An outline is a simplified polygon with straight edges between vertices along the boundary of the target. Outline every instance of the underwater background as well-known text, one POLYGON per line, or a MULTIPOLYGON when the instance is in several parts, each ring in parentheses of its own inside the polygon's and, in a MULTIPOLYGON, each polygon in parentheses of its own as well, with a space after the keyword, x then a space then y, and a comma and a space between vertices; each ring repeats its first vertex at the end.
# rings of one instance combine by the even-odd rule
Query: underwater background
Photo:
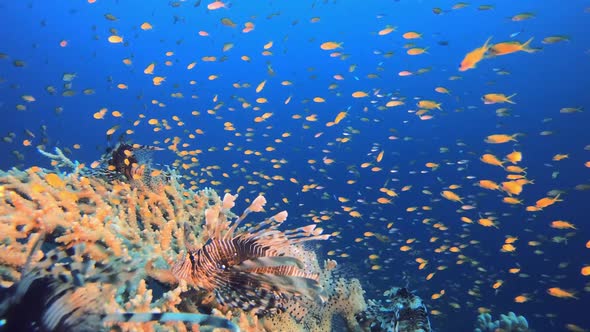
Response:
POLYGON ((376 298, 392 286, 408 287, 425 301, 434 331, 472 331, 479 313, 489 312, 494 317, 511 311, 526 318, 534 331, 590 331, 590 208, 590 2, 586 1, 303 1, 229 1, 219 8, 206 1, 1 1, 0 120, 0 169, 52 166, 37 150, 63 149, 70 158, 89 165, 121 140, 165 148, 153 154, 155 164, 176 167, 188 187, 246 192, 249 197, 262 192, 279 209, 289 210, 291 226, 317 223, 333 237, 321 243, 318 256, 337 260, 342 273, 360 280, 368 298, 376 298), (533 37, 528 49, 504 55, 487 51, 473 68, 459 72, 461 62, 490 38, 491 45, 514 40, 520 46, 533 37), (479 181, 505 182, 509 173, 527 180, 520 193, 484 188, 479 181), (511 96, 506 102, 484 103, 484 94, 511 96), (502 167, 481 161, 483 154, 495 155, 502 167), (522 153, 522 161, 512 163, 506 156, 515 151, 522 153), (510 135, 506 143, 494 143, 490 135, 510 135), (516 198, 520 203, 505 203, 503 197, 516 198), (508 172, 509 164, 525 170, 508 172), (553 203, 546 206, 538 201, 545 198, 553 203))

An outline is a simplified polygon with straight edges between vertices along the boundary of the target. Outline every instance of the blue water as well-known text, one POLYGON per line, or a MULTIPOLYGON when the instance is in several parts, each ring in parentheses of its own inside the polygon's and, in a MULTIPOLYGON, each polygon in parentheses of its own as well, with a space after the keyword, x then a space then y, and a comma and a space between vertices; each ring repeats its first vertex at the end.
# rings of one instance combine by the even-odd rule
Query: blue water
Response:
MULTIPOLYGON (((195 1, 98 1, 92 5, 84 1, 1 1, 0 19, 3 27, 0 66, 1 157, 0 168, 50 166, 35 147, 68 149, 74 159, 90 164, 129 129, 135 130, 121 139, 167 147, 166 139, 180 138, 179 150, 202 150, 195 165, 183 173, 206 186, 233 192, 245 185, 242 199, 264 192, 272 208, 289 210, 291 224, 308 224, 311 217, 326 214, 332 217, 320 224, 329 232, 342 232, 321 246, 322 256, 336 258, 347 275, 360 278, 371 299, 390 287, 408 284, 426 301, 435 331, 471 331, 479 308, 489 309, 494 317, 511 310, 526 317, 535 331, 562 331, 571 323, 590 330, 588 285, 590 281, 579 270, 590 263, 588 208, 589 192, 573 189, 576 185, 590 183, 590 168, 583 165, 590 160, 588 124, 590 120, 590 1, 471 2, 464 8, 452 10, 453 1, 232 1, 230 7, 209 11, 205 0, 197 7, 195 1), (480 178, 503 182, 507 172, 478 160, 483 153, 492 153, 500 159, 514 150, 522 151, 526 177, 534 181, 518 197, 525 204, 513 206, 502 203, 503 194, 473 186, 480 178), (475 69, 459 72, 458 67, 465 54, 482 45, 492 35, 492 43, 513 40, 523 42, 534 36, 532 47, 543 49, 534 53, 521 52, 482 60, 475 69), (562 201, 539 212, 525 212, 525 208, 555 189, 564 191, 562 201), (414 113, 418 98, 440 102, 443 110, 430 112, 435 118, 422 122, 414 113), (440 192, 453 184, 462 186, 454 191, 476 209, 459 211, 461 204, 441 198, 440 192), (516 94, 513 104, 484 105, 480 97, 488 93, 516 94), (462 223, 461 215, 477 221, 479 214, 494 213, 499 228, 462 223), (577 226, 562 244, 552 241, 571 232, 549 227, 551 220, 568 220, 577 226), (484 142, 487 135, 521 133, 516 142, 492 145, 484 142), (555 298, 546 293, 551 286, 575 291, 577 299, 555 298), (328 41, 343 43, 338 50, 347 58, 332 57, 319 46, 328 41), (63 96, 63 73, 77 73, 72 85, 75 96, 63 96), (518 237, 516 253, 501 253, 500 249, 507 235, 518 237), (377 204, 383 185, 399 194, 390 204, 377 204), (155 132, 147 120, 151 118, 168 121, 170 128, 155 132), (427 48, 427 54, 407 56, 406 43, 427 48), (543 45, 543 37, 567 34, 569 41, 543 45), (393 95, 406 101, 402 106, 380 110, 393 95), (332 128, 324 125, 348 108, 348 116, 332 128), (535 17, 518 23, 509 18, 524 12, 534 12, 535 17), (108 43, 111 28, 124 38, 124 44, 108 43), (460 253, 434 252, 442 245, 462 247, 460 253), (421 39, 405 40, 401 35, 409 30, 423 34, 421 39), (417 71, 429 67, 425 74, 399 77, 400 70, 417 71), (583 112, 562 115, 560 108, 581 107, 583 112), (103 120, 94 120, 93 114, 105 106, 108 110, 103 120), (352 207, 363 215, 353 219, 342 207, 352 207), (384 37, 376 34, 390 24, 397 29, 384 37), (367 231, 389 236, 383 241, 362 234, 367 231), (510 116, 498 117, 495 110, 508 106, 510 116), (398 250, 409 239, 416 239, 408 252, 398 250), (515 296, 525 294, 531 299, 525 303, 514 303, 515 296), (248 20, 256 25, 249 34, 241 31, 248 20), (143 74, 144 68, 155 61, 154 75, 143 74), (270 111, 273 115, 259 124, 254 118, 270 111), (450 96, 433 91, 437 85, 450 89, 450 96), (161 86, 152 85, 152 76, 166 77, 161 86), (353 91, 366 91, 370 97, 351 98, 353 91), (417 257, 428 260, 426 268, 418 271, 417 257), (264 44, 273 41, 269 56, 262 55, 264 44), (105 132, 116 124, 121 127, 108 139, 105 132), (224 122, 232 122, 237 131, 224 131, 224 122), (566 160, 552 161, 555 154, 570 154, 566 160), (267 79, 265 89, 256 94, 255 86, 267 79), (237 24, 233 28, 220 23, 226 17, 237 24), (139 25, 148 21, 154 28, 144 32, 139 25), (522 275, 508 273, 509 268, 520 266, 522 275), (441 165, 435 171, 426 168, 427 161, 441 165), (434 301, 430 296, 444 289, 446 294, 434 301), (498 280, 505 281, 497 292, 491 286, 498 280), (494 5, 493 10, 477 10, 478 5, 494 5), (321 189, 301 190, 308 184, 317 184, 321 189), (261 109, 242 108, 243 100, 261 109), (56 87, 56 95, 46 93, 46 86, 56 87), (225 43, 235 44, 228 52, 221 51, 225 43), (32 95, 37 101, 25 102, 22 95, 32 95), (218 61, 204 62, 203 56, 215 56, 218 61), (313 97, 323 97, 326 103, 313 103, 313 97), (330 166, 323 163, 324 156, 335 160, 330 166), (384 151, 383 161, 375 162, 378 152, 384 151), (208 166, 216 166, 210 176, 204 172, 208 166), (368 255, 379 254, 377 261, 369 262, 368 255), (15 60, 25 61, 24 67, 13 66, 15 60), (318 122, 304 120, 317 113, 318 122), (540 241, 538 248, 528 245, 528 241, 540 241), (122 117, 111 116, 113 109, 123 113, 122 117), (94 95, 83 94, 83 89, 94 89, 94 95), (107 20, 104 14, 113 14, 118 20, 107 20), (448 230, 433 228, 440 221, 448 230), (180 127, 172 116, 178 116, 184 124, 180 127), (341 74, 345 80, 335 81, 334 74, 341 74), (431 280, 424 280, 430 272, 437 272, 431 280), (444 11, 438 15, 432 12, 436 6, 444 11), (199 36, 198 31, 208 31, 209 37, 199 36), (336 198, 343 197, 351 200, 342 204, 336 198), (233 83, 251 85, 234 89, 233 83), (351 136, 345 144, 336 139, 351 136), (260 155, 243 153, 247 150, 258 151, 260 155), (282 168, 271 167, 282 159, 282 168), (258 105, 259 96, 269 101, 258 105), (185 98, 171 97, 180 91, 185 98), (144 115, 137 127, 132 123, 144 115), (121 62, 129 57, 131 66, 121 62), (370 270, 375 263, 382 269, 370 270), (128 89, 116 88, 122 82, 128 89), (360 133, 346 136, 353 129, 360 133), (196 61, 194 69, 185 68, 196 61)), ((170 164, 181 158, 171 150, 155 154, 157 163, 170 164)))

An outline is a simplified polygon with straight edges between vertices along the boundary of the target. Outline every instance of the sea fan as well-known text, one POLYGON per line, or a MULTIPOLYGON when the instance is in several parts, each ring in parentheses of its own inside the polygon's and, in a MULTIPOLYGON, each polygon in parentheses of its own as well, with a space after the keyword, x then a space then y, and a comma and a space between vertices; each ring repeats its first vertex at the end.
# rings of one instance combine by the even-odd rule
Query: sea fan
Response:
POLYGON ((322 301, 322 290, 318 282, 319 277, 317 273, 306 270, 302 262, 298 259, 289 255, 295 244, 311 240, 327 239, 329 235, 321 235, 322 230, 311 225, 281 232, 277 227, 288 217, 285 210, 255 226, 236 231, 239 224, 247 214, 253 211, 261 211, 265 201, 260 195, 245 212, 232 224, 217 220, 220 210, 219 206, 210 208, 206 213, 208 217, 207 223, 208 240, 201 248, 188 251, 172 268, 172 273, 179 281, 184 280, 191 286, 213 292, 220 303, 232 307, 263 314, 281 310, 283 301, 294 296, 302 296, 322 301))

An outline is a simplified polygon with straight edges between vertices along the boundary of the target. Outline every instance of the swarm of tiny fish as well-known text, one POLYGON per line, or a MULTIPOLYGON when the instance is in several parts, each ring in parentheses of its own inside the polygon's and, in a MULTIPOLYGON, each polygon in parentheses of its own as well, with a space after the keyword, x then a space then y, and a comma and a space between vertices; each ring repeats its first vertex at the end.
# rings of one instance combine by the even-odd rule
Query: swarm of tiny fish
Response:
MULTIPOLYGON (((4 161, 21 169, 35 164, 36 149, 45 150, 59 142, 65 155, 89 152, 96 143, 71 134, 84 121, 85 136, 138 139, 176 154, 172 174, 149 163, 145 156, 159 149, 122 143, 89 168, 73 162, 74 173, 94 187, 97 177, 113 186, 95 192, 106 200, 97 219, 81 220, 82 226, 55 237, 62 247, 77 248, 96 261, 137 249, 109 234, 126 229, 123 218, 161 234, 129 232, 121 236, 152 243, 163 234, 163 242, 146 255, 148 280, 160 280, 170 288, 187 286, 182 311, 203 301, 226 306, 234 305, 274 315, 274 321, 286 322, 285 312, 305 312, 290 300, 309 303, 311 297, 291 292, 284 297, 261 289, 232 303, 232 287, 217 291, 210 284, 225 272, 221 265, 201 285, 169 273, 182 259, 208 251, 225 253, 244 241, 215 243, 201 236, 198 208, 188 214, 171 207, 195 208, 169 198, 187 192, 170 189, 169 177, 181 175, 192 195, 207 185, 219 192, 236 187, 241 196, 256 197, 261 192, 326 231, 326 255, 363 270, 363 287, 369 282, 379 294, 406 275, 418 284, 436 327, 450 326, 475 313, 504 312, 515 304, 531 319, 554 322, 557 330, 588 331, 590 317, 570 315, 576 308, 590 306, 590 263, 586 254, 590 246, 584 222, 589 191, 590 147, 587 142, 588 100, 578 87, 590 86, 586 30, 582 24, 590 10, 577 2, 507 5, 463 2, 437 3, 435 9, 413 1, 390 1, 362 7, 363 15, 347 15, 359 9, 357 1, 302 1, 299 7, 283 1, 254 7, 247 1, 169 1, 142 3, 143 16, 126 3, 90 0, 79 2, 10 2, 5 11, 13 31, 31 31, 6 42, 0 55, 1 87, 9 92, 0 104, 5 113, 2 147, 7 151, 4 161), (463 31, 474 22, 489 29, 463 31), (122 212, 121 205, 135 203, 139 208, 122 212), (154 195, 142 196, 147 185, 154 195), (90 229, 89 235, 80 236, 80 229, 90 229), (262 301, 252 301, 252 295, 261 295, 262 301)), ((79 204, 85 213, 97 208, 88 190, 77 201, 68 190, 41 192, 48 183, 53 190, 78 180, 59 170, 32 170, 31 196, 55 195, 62 203, 44 205, 45 213, 58 216, 46 225, 61 231, 79 204)), ((319 266, 310 270, 306 264, 316 258, 294 256, 322 289, 319 299, 331 293, 319 266)), ((8 264, 21 264, 30 248, 21 248, 22 237, 5 249, 8 264)), ((5 286, 18 279, 15 271, 7 271, 5 286)), ((280 269, 301 268, 295 260, 280 269)), ((216 196, 206 189, 202 197, 216 196)), ((253 227, 247 219, 243 228, 253 227)))

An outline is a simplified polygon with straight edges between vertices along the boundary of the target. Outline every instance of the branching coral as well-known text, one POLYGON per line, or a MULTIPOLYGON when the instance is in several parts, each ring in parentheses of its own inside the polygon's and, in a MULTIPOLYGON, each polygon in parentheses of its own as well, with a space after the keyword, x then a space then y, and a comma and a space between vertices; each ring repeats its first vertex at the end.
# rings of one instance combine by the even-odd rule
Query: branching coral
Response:
POLYGON ((195 191, 185 189, 171 171, 155 182, 112 180, 69 160, 59 152, 49 155, 57 168, 52 171, 36 167, 22 171, 14 169, 0 174, 0 286, 11 287, 11 297, 3 303, 7 306, 5 313, 20 303, 27 303, 30 285, 41 285, 47 295, 42 299, 40 315, 35 318, 39 325, 59 327, 67 330, 88 328, 98 330, 107 323, 124 331, 135 330, 152 331, 174 329, 181 331, 203 329, 207 326, 224 326, 232 330, 230 320, 249 331, 262 331, 268 323, 278 330, 285 330, 287 320, 278 317, 288 317, 295 330, 306 330, 313 326, 326 327, 334 314, 349 317, 359 303, 365 304, 359 282, 332 278, 330 266, 321 269, 313 252, 302 247, 304 242, 328 238, 314 225, 285 230, 278 229, 287 217, 285 210, 252 226, 240 227, 242 222, 251 212, 262 212, 265 200, 261 195, 238 217, 230 211, 237 196, 227 195, 222 199, 211 189, 195 191), (303 303, 315 314, 302 317, 293 311, 303 303), (48 261, 53 262, 59 256, 59 270, 45 268, 48 261), (46 301, 49 296, 52 303, 69 304, 60 310, 46 301), (44 244, 42 250, 34 248, 41 238, 44 244), (73 172, 64 172, 63 167, 72 168, 73 172))
POLYGON ((477 326, 474 331, 477 332, 494 332, 498 331, 509 332, 526 332, 530 331, 526 318, 522 316, 517 316, 513 312, 509 312, 507 315, 501 314, 499 320, 492 321, 492 316, 487 313, 480 314, 477 319, 477 326))

